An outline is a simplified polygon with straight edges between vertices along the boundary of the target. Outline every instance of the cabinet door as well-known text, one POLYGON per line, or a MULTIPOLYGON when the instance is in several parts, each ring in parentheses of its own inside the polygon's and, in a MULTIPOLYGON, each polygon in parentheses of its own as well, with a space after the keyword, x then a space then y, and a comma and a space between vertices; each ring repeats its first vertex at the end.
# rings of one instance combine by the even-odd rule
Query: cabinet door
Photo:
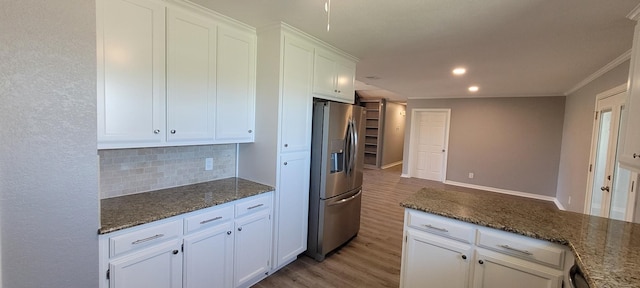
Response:
POLYGON ((629 87, 629 93, 626 105, 623 111, 624 117, 626 118, 622 138, 624 142, 622 152, 619 160, 623 165, 636 171, 640 171, 640 24, 637 24, 635 29, 631 64, 630 68, 629 87))
MULTIPOLYGON (((467 287, 468 283, 469 262, 471 257, 471 246, 452 240, 436 236, 423 232, 412 229, 407 229, 406 234, 407 235, 403 257, 401 287, 437 287, 460 288, 467 287)), ((509 286, 493 286, 496 287, 511 287, 509 286)))
POLYGON ((301 152, 299 153, 290 153, 284 154, 281 158, 277 197, 277 214, 276 218, 278 230, 276 241, 275 266, 281 267, 296 259, 296 257, 307 249, 307 234, 309 198, 309 188, 310 156, 309 152, 301 152))
POLYGON ((163 141, 165 133, 165 12, 163 6, 151 1, 139 0, 97 0, 97 92, 98 148, 107 148, 153 146, 163 141))
POLYGON ((285 35, 284 44, 283 75, 283 84, 281 104, 281 117, 280 121, 281 129, 281 151, 288 152, 309 150, 311 145, 311 126, 312 104, 313 99, 312 92, 313 70, 313 46, 301 40, 285 35))
POLYGON ((229 221, 198 233, 184 238, 184 264, 183 268, 184 282, 183 288, 231 287, 232 287, 233 275, 233 222, 229 221))
POLYGON ((216 95, 216 53, 216 24, 210 20, 182 10, 168 8, 167 13, 167 142, 202 141, 213 142, 214 132, 214 114, 216 95))
POLYGON ((254 34, 222 26, 218 29, 217 72, 217 85, 216 126, 215 139, 220 142, 250 142, 254 140, 255 94, 255 75, 256 63, 255 57, 256 38, 254 34))
POLYGON ((336 87, 337 93, 337 97, 345 102, 350 103, 355 103, 355 91, 354 87, 355 75, 355 65, 351 65, 346 63, 337 63, 336 66, 337 71, 336 87))
POLYGON ((508 287, 531 288, 558 288, 562 287, 563 277, 563 271, 554 269, 502 254, 480 249, 476 250, 474 277, 474 288, 508 287))
POLYGON ((336 64, 332 57, 327 53, 321 50, 317 50, 315 54, 314 74, 313 83, 313 93, 318 94, 329 96, 335 96, 337 92, 336 87, 336 64))
POLYGON ((263 210, 240 218, 235 221, 235 255, 234 259, 235 263, 234 287, 247 287, 253 284, 267 276, 270 270, 271 238, 271 231, 270 210, 263 210))
POLYGON ((179 254, 180 244, 177 240, 148 248, 132 254, 111 261, 109 265, 110 271, 110 288, 136 288, 143 287, 166 288, 177 288, 182 287, 182 255, 179 254))

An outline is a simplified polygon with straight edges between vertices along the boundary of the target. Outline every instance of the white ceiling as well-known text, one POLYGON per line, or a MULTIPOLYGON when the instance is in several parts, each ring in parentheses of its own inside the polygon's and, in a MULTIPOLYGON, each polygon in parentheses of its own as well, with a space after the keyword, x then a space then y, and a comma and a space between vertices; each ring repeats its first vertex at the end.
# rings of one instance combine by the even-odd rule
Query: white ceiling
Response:
POLYGON ((257 28, 283 21, 339 48, 359 58, 356 78, 362 95, 384 93, 385 97, 410 98, 540 96, 563 95, 590 75, 630 49, 634 23, 625 16, 638 4, 640 0, 373 0, 331 0, 331 30, 326 32, 325 0, 192 0, 192 1, 257 28), (467 67, 467 75, 455 78, 450 71, 457 66, 467 67), (472 84, 479 85, 480 91, 472 95, 466 88, 472 84))

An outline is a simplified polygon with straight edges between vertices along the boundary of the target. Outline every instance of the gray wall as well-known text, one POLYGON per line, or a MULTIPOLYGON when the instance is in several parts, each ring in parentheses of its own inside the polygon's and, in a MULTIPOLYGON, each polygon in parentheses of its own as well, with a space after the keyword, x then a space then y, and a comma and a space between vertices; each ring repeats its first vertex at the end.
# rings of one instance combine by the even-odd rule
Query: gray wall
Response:
POLYGON ((482 98, 409 100, 407 107, 407 127, 405 135, 403 174, 408 174, 409 166, 409 147, 411 128, 411 110, 418 108, 451 108, 451 114, 447 174, 447 180, 470 184, 555 197, 565 101, 564 97, 533 97, 513 98, 482 98), (475 174, 473 179, 468 178, 469 171, 475 174))
POLYGON ((98 160, 96 150, 96 66, 95 1, 77 0, 56 1, 4 0, 0 12, 0 157, 0 217, 2 265, 2 286, 7 288, 34 287, 78 288, 97 287, 98 281, 98 160))
POLYGON ((383 139, 381 167, 399 162, 403 160, 403 153, 406 116, 404 112, 407 106, 392 102, 387 102, 385 110, 384 136, 383 139))
POLYGON ((594 121, 594 113, 596 101, 596 95, 627 82, 629 67, 629 60, 620 65, 577 91, 567 96, 561 153, 557 187, 557 197, 560 203, 568 210, 583 213, 587 183, 588 170, 592 132, 594 121), (567 202, 571 196, 571 205, 567 202))

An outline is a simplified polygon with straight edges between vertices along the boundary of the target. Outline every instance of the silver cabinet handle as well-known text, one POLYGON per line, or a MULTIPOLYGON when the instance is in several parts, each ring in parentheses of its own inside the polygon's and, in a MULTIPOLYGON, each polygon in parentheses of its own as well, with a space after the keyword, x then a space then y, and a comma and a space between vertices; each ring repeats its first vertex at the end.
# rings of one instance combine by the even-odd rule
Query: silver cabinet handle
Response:
POLYGON ((156 235, 141 239, 134 241, 130 244, 135 245, 140 244, 146 242, 157 239, 165 236, 163 235, 165 234, 156 234, 156 235))
POLYGON ((152 132, 155 134, 159 134, 160 132, 160 130, 158 129, 156 129, 152 132))
POLYGON ((446 233, 450 232, 447 229, 433 226, 429 224, 423 224, 422 226, 426 227, 427 228, 432 229, 446 233))
POLYGON ((238 231, 242 231, 242 227, 238 227, 238 231))
POLYGON ((248 130, 248 133, 252 133, 252 130, 248 130))
POLYGON ((288 144, 284 144, 284 147, 288 147, 288 144))
POLYGON ((226 233, 227 235, 231 235, 232 232, 231 231, 227 231, 226 233))
POLYGON ((609 192, 610 190, 611 189, 607 186, 603 186, 599 189, 601 189, 601 191, 605 191, 609 192))
POLYGON ((263 204, 258 204, 247 208, 247 210, 249 210, 254 209, 265 205, 263 204))
POLYGON ((219 216, 217 217, 216 217, 209 219, 201 221, 200 224, 204 224, 214 221, 224 218, 220 216, 219 216))
POLYGON ((634 153, 633 156, 634 160, 636 158, 640 158, 640 154, 634 153))
POLYGON ((282 164, 287 165, 288 165, 288 162, 285 162, 282 164))
POLYGON ((171 134, 175 134, 176 132, 176 130, 171 130, 170 132, 171 134))
POLYGON ((498 247, 506 249, 512 251, 517 252, 531 256, 534 254, 526 250, 522 250, 520 249, 514 248, 508 245, 497 245, 498 247))

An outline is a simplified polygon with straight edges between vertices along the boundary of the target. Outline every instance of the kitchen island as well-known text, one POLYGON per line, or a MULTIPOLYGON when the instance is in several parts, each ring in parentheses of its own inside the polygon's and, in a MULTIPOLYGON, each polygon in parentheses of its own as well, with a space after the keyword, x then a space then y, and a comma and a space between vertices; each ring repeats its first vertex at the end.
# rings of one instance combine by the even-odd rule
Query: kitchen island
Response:
POLYGON ((640 287, 640 224, 626 222, 559 210, 551 206, 548 202, 493 193, 474 193, 424 188, 400 203, 403 207, 483 226, 518 234, 567 246, 573 253, 577 264, 585 274, 588 283, 593 287, 640 287))

